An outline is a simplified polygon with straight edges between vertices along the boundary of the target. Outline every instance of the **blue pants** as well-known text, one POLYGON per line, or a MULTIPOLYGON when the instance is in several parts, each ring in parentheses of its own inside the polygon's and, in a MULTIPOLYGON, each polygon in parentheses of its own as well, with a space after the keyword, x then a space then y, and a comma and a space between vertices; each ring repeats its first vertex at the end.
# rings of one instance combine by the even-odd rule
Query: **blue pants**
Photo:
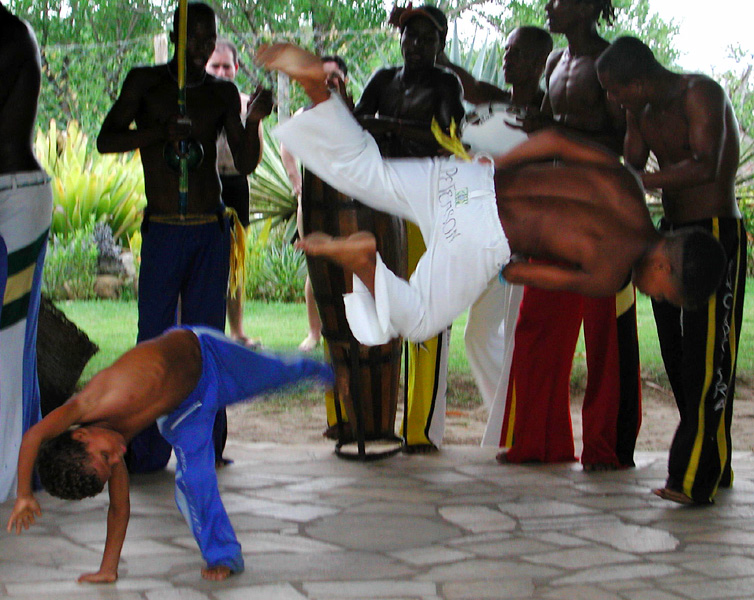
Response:
POLYGON ((215 468, 215 456, 212 440, 212 431, 216 413, 226 406, 246 400, 265 392, 305 378, 316 377, 330 385, 335 381, 330 365, 306 358, 283 358, 251 350, 208 328, 186 327, 196 334, 200 342, 202 358, 202 374, 194 391, 172 413, 158 420, 160 431, 173 447, 176 458, 176 502, 199 546, 208 567, 227 566, 234 572, 243 572, 244 564, 241 548, 220 498, 215 468))
MULTIPOLYGON (((176 324, 178 298, 181 297, 181 323, 187 325, 204 325, 223 331, 225 327, 225 306, 229 267, 230 237, 227 219, 223 219, 223 227, 215 220, 201 224, 178 224, 158 222, 153 219, 142 224, 142 262, 139 279, 138 322, 138 342, 154 338, 176 324)), ((159 434, 156 426, 152 425, 136 436, 129 445, 127 463, 130 473, 150 472, 163 469, 169 461, 171 448, 159 434)), ((227 427, 225 411, 219 411, 214 434, 216 457, 220 458, 224 449, 227 427)))

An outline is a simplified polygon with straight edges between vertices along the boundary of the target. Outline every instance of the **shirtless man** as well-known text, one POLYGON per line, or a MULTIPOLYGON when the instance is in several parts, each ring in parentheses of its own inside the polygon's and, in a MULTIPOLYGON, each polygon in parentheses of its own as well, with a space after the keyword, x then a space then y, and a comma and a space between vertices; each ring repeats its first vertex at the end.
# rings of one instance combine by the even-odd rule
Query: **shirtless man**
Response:
POLYGON ((33 152, 33 139, 41 77, 40 55, 35 36, 28 24, 15 16, 0 3, 0 109, 0 503, 6 499, 13 488, 16 474, 14 466, 24 432, 40 419, 40 401, 37 381, 36 334, 43 262, 52 212, 52 196, 48 176, 42 169, 33 152))
MULTIPOLYGON (((238 90, 232 82, 206 74, 205 65, 216 47, 216 24, 214 11, 204 3, 189 3, 186 52, 186 117, 181 118, 178 112, 177 56, 164 65, 133 68, 127 75, 120 94, 103 123, 97 141, 97 149, 103 153, 139 150, 143 166, 147 204, 143 225, 138 307, 139 317, 137 342, 151 339, 176 323, 177 301, 181 299, 181 323, 186 324, 204 324, 223 331, 225 327, 225 301, 228 282, 230 243, 228 219, 221 211, 220 181, 217 167, 216 144, 220 132, 224 130, 238 173, 245 175, 253 171, 260 159, 259 121, 271 112, 272 100, 270 91, 261 90, 251 99, 245 124, 240 119, 241 104, 238 90), (166 157, 175 156, 174 148, 184 139, 194 140, 203 148, 204 158, 189 171, 187 216, 178 215, 178 172, 169 166, 166 157)), ((170 457, 170 447, 152 427, 133 441, 128 466, 134 471, 149 471, 163 468, 170 457)), ((226 426, 221 414, 215 438, 218 450, 222 449, 226 426)), ((171 41, 177 42, 178 14, 176 10, 171 41)))
MULTIPOLYGON (((430 4, 415 8, 395 8, 389 20, 401 30, 402 66, 382 69, 372 76, 354 110, 354 115, 375 137, 384 156, 395 157, 419 157, 436 156, 442 151, 430 129, 434 118, 444 132, 448 132, 453 121, 459 128, 464 115, 461 86, 457 77, 446 69, 436 66, 437 57, 444 49, 448 29, 446 18, 442 11, 430 4), (385 123, 387 118, 398 124, 397 130, 389 125, 382 131, 374 128, 385 123)), ((446 331, 420 345, 406 344, 406 411, 402 428, 406 453, 431 451, 440 445, 444 432, 447 379, 447 362, 450 331, 446 331)), ((408 271, 410 275, 426 247, 418 230, 411 222, 406 225, 408 271)))
POLYGON ((544 30, 533 26, 521 26, 514 29, 506 38, 503 59, 503 71, 505 82, 511 86, 508 91, 488 82, 477 80, 467 71, 461 67, 452 63, 443 52, 438 59, 438 64, 447 67, 459 76, 463 87, 464 100, 474 105, 498 102, 508 103, 526 111, 539 112, 544 98, 544 92, 540 86, 540 82, 547 59, 553 47, 552 37, 544 30))
MULTIPOLYGON (((574 353, 582 323, 586 345, 587 381, 582 409, 583 447, 580 460, 587 471, 630 467, 634 464, 633 455, 641 417, 639 356, 635 309, 635 291, 628 278, 613 297, 592 298, 564 291, 555 292, 533 288, 525 290, 516 329, 511 372, 503 418, 494 437, 499 446, 509 448, 498 455, 497 460, 507 463, 572 461, 576 458, 570 412, 570 379, 574 353)), ((523 123, 526 129, 555 126, 620 153, 624 130, 624 114, 618 104, 609 101, 597 78, 594 62, 609 44, 597 31, 599 20, 611 23, 614 11, 611 0, 550 0, 545 6, 550 32, 565 35, 568 47, 552 51, 545 70, 546 92, 540 116, 527 117, 523 123)))
POLYGON ((99 571, 80 575, 78 582, 111 583, 117 580, 120 555, 130 515, 129 479, 124 457, 127 442, 158 418, 160 429, 176 450, 176 502, 198 544, 207 566, 201 570, 202 578, 219 581, 244 570, 243 554, 219 495, 211 431, 217 410, 296 381, 315 377, 331 385, 332 372, 329 366, 309 359, 280 358, 250 350, 211 329, 182 327, 141 343, 92 378, 83 389, 25 433, 18 459, 18 494, 6 528, 19 534, 41 516, 41 509, 31 490, 35 465, 44 488, 52 495, 66 499, 80 499, 98 494, 108 482, 109 505, 105 546, 99 571))
POLYGON ((661 189, 665 216, 660 229, 679 232, 691 227, 702 227, 721 241, 727 257, 723 282, 716 294, 698 310, 681 310, 662 301, 652 302, 664 363, 682 419, 670 447, 669 474, 665 487, 655 491, 660 497, 682 503, 710 503, 719 487, 731 486, 731 426, 737 355, 745 290, 746 234, 734 191, 739 159, 739 128, 729 99, 720 85, 705 75, 672 73, 657 62, 649 48, 638 39, 627 37, 617 39, 596 63, 600 80, 608 94, 627 109, 627 129, 624 154, 627 162, 639 170, 645 169, 650 150, 655 154, 660 170, 642 172, 644 187, 661 189))
POLYGON ((344 192, 369 205, 415 221, 430 244, 409 283, 397 277, 384 267, 371 234, 362 232, 340 241, 317 233, 299 242, 306 252, 327 257, 354 273, 354 292, 346 298, 346 311, 353 334, 365 344, 376 344, 399 334, 418 342, 438 332, 469 306, 500 268, 508 281, 554 289, 567 289, 594 296, 613 294, 631 273, 638 288, 650 296, 689 307, 704 303, 719 285, 723 252, 718 242, 705 231, 691 230, 684 235, 659 233, 652 224, 639 178, 612 153, 600 147, 578 142, 552 130, 536 135, 492 163, 487 158, 466 164, 452 159, 382 159, 372 138, 355 122, 342 101, 325 87, 319 58, 288 43, 259 48, 257 62, 270 70, 281 70, 299 82, 316 106, 277 128, 276 135, 315 173, 344 192), (557 264, 542 264, 511 260, 512 253, 551 258, 557 264))

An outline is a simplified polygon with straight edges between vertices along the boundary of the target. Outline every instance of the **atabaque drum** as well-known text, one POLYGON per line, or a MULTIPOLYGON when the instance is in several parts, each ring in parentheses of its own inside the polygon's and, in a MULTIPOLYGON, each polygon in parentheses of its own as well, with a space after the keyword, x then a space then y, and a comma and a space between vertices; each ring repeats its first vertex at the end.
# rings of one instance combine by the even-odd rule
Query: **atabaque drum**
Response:
MULTIPOLYGON (((335 393, 335 406, 345 406, 347 423, 341 429, 346 439, 339 439, 340 444, 347 441, 380 440, 397 440, 394 433, 401 365, 401 339, 397 338, 384 345, 366 346, 358 343, 351 332, 346 318, 343 295, 352 291, 352 274, 346 274, 341 267, 321 257, 307 257, 310 278, 322 323, 322 334, 327 343, 336 378, 335 393)), ((303 231, 305 235, 317 231, 338 237, 344 237, 360 231, 368 231, 375 234, 377 249, 388 268, 401 277, 407 278, 405 229, 402 220, 386 213, 374 210, 336 190, 308 170, 304 170, 302 193, 303 231)))

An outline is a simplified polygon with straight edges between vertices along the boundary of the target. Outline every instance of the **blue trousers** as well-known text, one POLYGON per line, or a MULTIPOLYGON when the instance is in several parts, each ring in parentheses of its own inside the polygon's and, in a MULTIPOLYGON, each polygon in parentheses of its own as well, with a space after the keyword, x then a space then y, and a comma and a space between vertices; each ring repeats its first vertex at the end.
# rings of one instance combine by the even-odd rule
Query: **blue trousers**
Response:
POLYGON ((234 572, 243 572, 244 564, 241 549, 219 495, 212 438, 213 423, 218 410, 268 391, 302 379, 315 377, 330 385, 335 381, 330 365, 306 358, 285 358, 251 350, 208 328, 186 327, 197 335, 200 342, 202 357, 202 374, 194 391, 170 414, 158 420, 160 431, 165 439, 172 445, 176 458, 176 502, 195 538, 208 567, 227 566, 234 572))

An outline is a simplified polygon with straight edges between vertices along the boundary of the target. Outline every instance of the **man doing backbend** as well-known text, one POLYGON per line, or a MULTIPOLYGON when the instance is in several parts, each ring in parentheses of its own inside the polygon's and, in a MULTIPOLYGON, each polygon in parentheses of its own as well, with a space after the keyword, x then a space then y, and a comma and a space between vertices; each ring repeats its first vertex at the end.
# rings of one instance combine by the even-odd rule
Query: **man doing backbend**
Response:
POLYGON ((662 234, 654 228, 644 201, 643 187, 633 171, 623 166, 617 156, 602 148, 578 142, 551 130, 540 133, 493 162, 483 159, 468 163, 442 158, 410 159, 382 159, 373 138, 359 126, 341 100, 325 87, 321 63, 317 57, 288 43, 259 49, 256 60, 267 68, 281 70, 301 83, 316 105, 277 129, 276 134, 305 165, 333 186, 371 206, 411 220, 418 225, 429 246, 408 283, 384 267, 371 234, 363 233, 337 240, 315 233, 299 243, 307 253, 328 257, 354 273, 354 292, 346 297, 346 311, 353 334, 364 344, 378 344, 398 335, 420 342, 448 325, 482 293, 491 278, 501 271, 508 281, 554 289, 567 289, 594 296, 609 295, 620 289, 630 274, 639 289, 655 298, 690 307, 704 304, 717 287, 722 273, 723 252, 718 242, 706 232, 692 229, 682 234, 662 234), (554 264, 531 263, 512 259, 512 253, 554 259, 554 264), (558 163, 542 162, 558 158, 558 163))

